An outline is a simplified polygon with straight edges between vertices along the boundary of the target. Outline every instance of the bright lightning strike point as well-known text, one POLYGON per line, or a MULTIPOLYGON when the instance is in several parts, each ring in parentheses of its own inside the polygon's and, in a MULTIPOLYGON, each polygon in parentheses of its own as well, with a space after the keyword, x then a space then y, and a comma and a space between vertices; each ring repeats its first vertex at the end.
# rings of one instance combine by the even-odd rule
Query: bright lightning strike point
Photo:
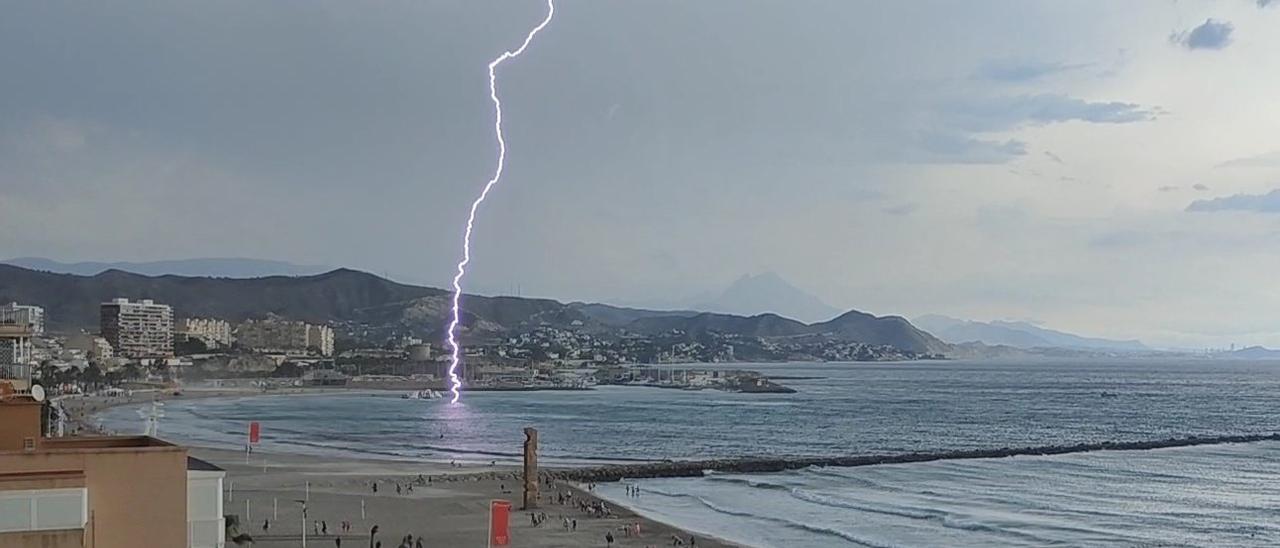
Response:
POLYGON ((494 175, 483 188, 479 196, 471 205, 463 240, 463 255, 453 279, 452 315, 447 332, 447 342, 451 352, 448 372, 452 396, 451 403, 455 403, 459 400, 461 383, 457 373, 457 368, 460 362, 460 344, 455 333, 460 323, 460 302, 463 290, 461 284, 471 257, 470 249, 472 232, 478 209, 501 178, 505 163, 506 145, 502 130, 502 113, 501 102, 497 93, 496 70, 504 61, 520 56, 530 44, 537 33, 549 24, 554 14, 554 0, 547 0, 548 11, 544 20, 529 32, 520 47, 513 51, 506 51, 489 63, 488 68, 490 95, 495 111, 495 131, 499 147, 497 165, 494 175))

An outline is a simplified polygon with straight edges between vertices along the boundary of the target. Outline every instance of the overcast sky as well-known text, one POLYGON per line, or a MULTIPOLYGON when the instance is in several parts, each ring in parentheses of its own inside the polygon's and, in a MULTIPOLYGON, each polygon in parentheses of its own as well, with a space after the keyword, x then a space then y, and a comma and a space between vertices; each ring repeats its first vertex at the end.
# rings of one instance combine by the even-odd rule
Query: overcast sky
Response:
MULTIPOLYGON (((479 216, 472 286, 573 300, 669 302, 724 286, 742 274, 772 271, 837 306, 910 316, 932 312, 973 319, 1029 319, 1062 329, 1164 345, 1280 344, 1280 100, 1280 1, 951 1, 559 0, 556 18, 525 54, 500 72, 510 150, 507 175, 479 216)), ((406 280, 444 286, 456 260, 466 207, 492 171, 495 152, 485 64, 518 41, 545 13, 541 0, 124 2, 10 2, 0 23, 0 256, 41 256, 64 260, 149 260, 211 256, 257 257, 359 268, 406 280)))

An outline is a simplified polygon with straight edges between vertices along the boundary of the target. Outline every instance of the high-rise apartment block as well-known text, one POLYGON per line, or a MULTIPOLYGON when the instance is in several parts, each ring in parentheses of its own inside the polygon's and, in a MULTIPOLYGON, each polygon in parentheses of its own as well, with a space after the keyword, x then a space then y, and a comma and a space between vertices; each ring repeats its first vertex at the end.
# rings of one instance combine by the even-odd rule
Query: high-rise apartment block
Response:
POLYGON ((232 339, 232 329, 230 323, 224 320, 201 318, 187 318, 180 323, 178 331, 187 337, 202 340, 207 346, 216 347, 227 347, 231 345, 232 339))
POLYGON ((173 312, 170 306, 156 303, 149 299, 131 302, 127 299, 118 298, 102 304, 100 319, 101 334, 110 344, 116 356, 135 359, 142 358, 164 358, 173 356, 173 312))

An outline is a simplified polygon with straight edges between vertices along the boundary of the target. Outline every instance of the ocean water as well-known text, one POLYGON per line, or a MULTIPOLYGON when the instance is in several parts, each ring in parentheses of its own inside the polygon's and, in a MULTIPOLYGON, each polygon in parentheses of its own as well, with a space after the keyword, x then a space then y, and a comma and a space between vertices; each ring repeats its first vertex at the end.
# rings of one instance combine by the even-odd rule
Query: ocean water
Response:
MULTIPOLYGON (((539 428, 543 463, 578 465, 612 461, 752 456, 840 455, 1158 439, 1280 432, 1280 362, 1134 361, 1042 361, 1021 363, 931 362, 880 364, 783 364, 727 366, 764 370, 767 374, 816 377, 782 381, 799 393, 758 395, 615 387, 586 392, 471 393, 461 405, 400 399, 396 393, 357 393, 174 401, 166 405, 160 435, 194 445, 243 448, 248 421, 262 422, 264 450, 338 456, 516 462, 526 425, 539 428)), ((714 475, 700 479, 645 480, 641 498, 628 498, 620 485, 600 485, 600 492, 652 516, 692 530, 756 546, 803 547, 854 546, 1279 546, 1280 442, 1186 448, 802 470, 770 475, 714 475)), ((124 407, 102 413, 104 425, 124 433, 142 430, 137 409, 124 407)))
MULTIPOLYGON (((160 428, 161 434, 196 445, 242 448, 248 421, 261 421, 265 450, 367 457, 407 457, 440 460, 506 460, 518 457, 526 425, 540 429, 542 458, 552 461, 616 461, 748 456, 836 455, 1057 444, 1111 440, 1149 440, 1182 436, 1280 432, 1280 362, 1044 362, 1024 363, 928 362, 877 364, 767 364, 727 366, 756 368, 773 375, 817 377, 783 382, 799 391, 795 394, 740 394, 610 386, 587 392, 481 392, 466 394, 460 406, 440 401, 405 400, 392 393, 361 393, 314 396, 265 396, 168 402, 160 428)), ((101 415, 109 429, 136 433, 144 427, 135 409, 117 408, 101 415)))
POLYGON ((1280 443, 1263 442, 1139 451, 1111 451, 1044 457, 1019 457, 841 468, 816 468, 776 474, 748 475, 714 475, 698 479, 639 480, 640 497, 628 497, 622 484, 598 484, 597 492, 654 519, 751 546, 789 548, 848 546, 1277 546, 1280 540, 1280 443))

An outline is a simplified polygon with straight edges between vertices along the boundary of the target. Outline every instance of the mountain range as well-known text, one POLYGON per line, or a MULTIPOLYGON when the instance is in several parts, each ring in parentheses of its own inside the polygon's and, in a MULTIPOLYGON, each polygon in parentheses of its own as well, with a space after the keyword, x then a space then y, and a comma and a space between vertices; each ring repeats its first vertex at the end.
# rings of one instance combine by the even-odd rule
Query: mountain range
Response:
MULTIPOLYGON (((435 339, 441 335, 449 309, 449 293, 440 289, 402 284, 360 271, 341 269, 311 276, 275 276, 243 279, 168 275, 150 276, 114 269, 88 276, 33 270, 10 265, 0 265, 0 302, 13 301, 45 307, 50 330, 94 329, 98 323, 99 304, 112 298, 151 299, 173 306, 177 317, 213 317, 235 322, 270 315, 313 322, 352 324, 367 332, 407 333, 435 339)), ((464 336, 472 339, 501 336, 542 326, 578 329, 590 332, 657 334, 677 329, 689 333, 713 331, 750 337, 773 338, 821 337, 833 340, 891 346, 916 353, 944 353, 949 346, 900 317, 878 317, 858 311, 849 311, 825 322, 805 323, 770 313, 750 316, 690 311, 660 311, 618 307, 592 303, 563 303, 548 299, 467 295, 464 299, 464 336)))
POLYGON ((1151 350, 1138 340, 1115 340, 1087 337, 1040 327, 1026 322, 1016 321, 998 321, 984 322, 964 320, 938 315, 927 315, 915 318, 914 323, 947 343, 956 344, 976 342, 994 346, 1005 346, 1022 349, 1047 348, 1131 352, 1138 352, 1151 350))
POLYGON ((244 258, 201 258, 145 262, 79 262, 67 263, 39 257, 21 257, 0 261, 0 264, 7 264, 40 271, 90 276, 111 270, 116 270, 152 276, 172 275, 241 278, 252 278, 272 276, 300 276, 320 274, 332 268, 314 265, 299 265, 282 261, 244 258))

